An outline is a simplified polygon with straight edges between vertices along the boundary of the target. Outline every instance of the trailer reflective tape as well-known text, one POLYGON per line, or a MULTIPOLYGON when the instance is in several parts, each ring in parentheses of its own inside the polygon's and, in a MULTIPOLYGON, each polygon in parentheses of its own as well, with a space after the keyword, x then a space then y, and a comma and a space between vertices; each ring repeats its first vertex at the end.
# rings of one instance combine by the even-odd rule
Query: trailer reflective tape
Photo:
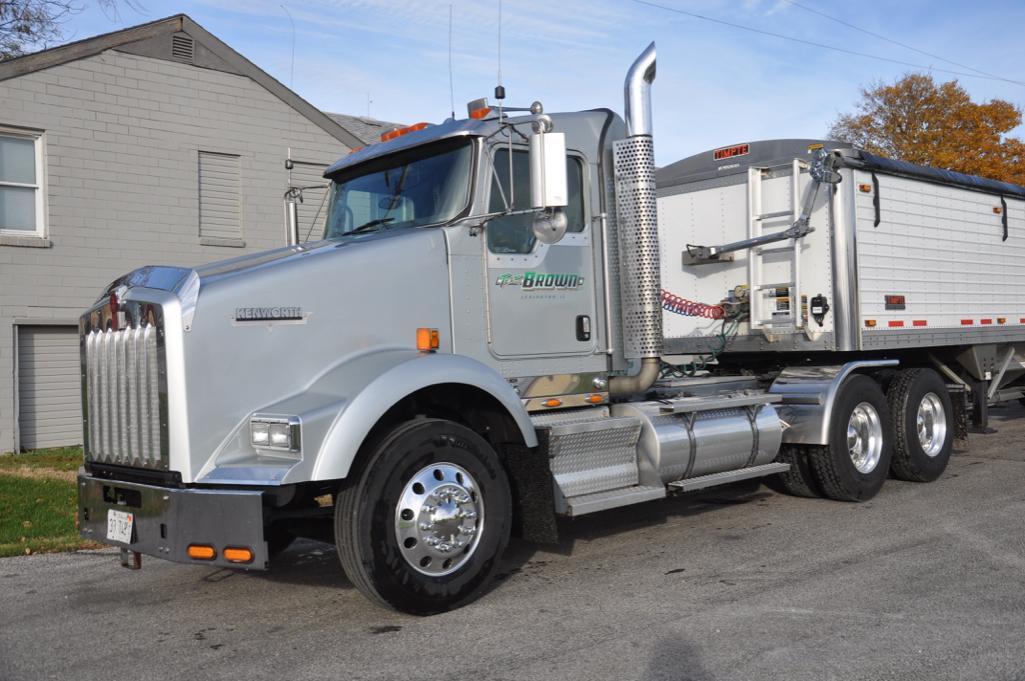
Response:
POLYGON ((927 326, 927 321, 925 320, 913 320, 913 326, 918 327, 923 327, 927 326))
POLYGON ((892 328, 898 327, 902 327, 904 326, 904 322, 900 320, 891 320, 888 322, 888 326, 892 328))
POLYGON ((983 325, 990 325, 994 322, 991 318, 987 318, 985 319, 981 319, 980 322, 983 325))
POLYGON ((961 325, 971 325, 974 323, 972 319, 962 319, 961 321, 961 325))

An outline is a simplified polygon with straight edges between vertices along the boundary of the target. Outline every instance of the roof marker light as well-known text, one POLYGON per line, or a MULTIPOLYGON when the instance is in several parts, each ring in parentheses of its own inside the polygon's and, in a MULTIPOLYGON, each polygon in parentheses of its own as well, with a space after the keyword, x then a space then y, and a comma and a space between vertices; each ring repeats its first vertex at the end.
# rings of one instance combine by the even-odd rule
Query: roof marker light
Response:
POLYGON ((478 98, 467 103, 467 107, 468 117, 475 120, 480 120, 486 117, 491 112, 491 108, 488 102, 487 98, 478 98))
POLYGON ((413 125, 395 129, 384 133, 380 136, 381 142, 386 142, 410 133, 425 129, 432 124, 425 122, 421 122, 413 125))

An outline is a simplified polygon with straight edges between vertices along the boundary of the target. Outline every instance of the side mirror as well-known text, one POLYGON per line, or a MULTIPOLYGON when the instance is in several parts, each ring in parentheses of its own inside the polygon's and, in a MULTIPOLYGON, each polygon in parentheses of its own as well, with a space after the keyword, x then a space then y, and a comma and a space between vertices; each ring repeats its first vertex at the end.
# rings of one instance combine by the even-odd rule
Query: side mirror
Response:
POLYGON ((565 133, 537 132, 530 139, 529 152, 531 179, 531 207, 544 209, 551 208, 564 208, 568 203, 568 187, 565 133))
POLYGON ((537 131, 530 139, 529 151, 531 178, 531 207, 538 209, 533 221, 532 229, 535 236, 541 243, 554 244, 561 240, 565 235, 568 223, 564 208, 568 203, 567 157, 566 153, 565 134, 560 133, 537 131))

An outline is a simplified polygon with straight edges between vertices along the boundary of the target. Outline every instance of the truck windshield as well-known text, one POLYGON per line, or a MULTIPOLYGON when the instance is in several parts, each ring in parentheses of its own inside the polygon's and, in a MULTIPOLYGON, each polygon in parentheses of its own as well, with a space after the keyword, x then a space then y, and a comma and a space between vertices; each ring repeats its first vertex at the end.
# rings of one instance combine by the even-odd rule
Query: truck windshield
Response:
POLYGON ((453 219, 466 209, 469 200, 472 162, 472 141, 463 139, 426 148, 420 148, 372 161, 334 179, 332 186, 324 238, 330 238, 352 233, 444 223, 453 219))

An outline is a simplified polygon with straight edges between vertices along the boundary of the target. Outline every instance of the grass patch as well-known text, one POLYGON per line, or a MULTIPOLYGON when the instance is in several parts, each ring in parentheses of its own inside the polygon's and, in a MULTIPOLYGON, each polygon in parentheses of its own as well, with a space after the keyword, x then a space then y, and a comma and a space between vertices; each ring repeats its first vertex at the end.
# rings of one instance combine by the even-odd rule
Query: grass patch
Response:
POLYGON ((80 446, 42 449, 23 453, 0 456, 0 473, 25 467, 40 469, 48 469, 58 471, 76 471, 83 463, 83 452, 80 446))
POLYGON ((76 527, 77 493, 74 473, 82 463, 81 447, 68 447, 0 457, 0 557, 42 552, 71 550, 97 544, 81 540, 76 527))

